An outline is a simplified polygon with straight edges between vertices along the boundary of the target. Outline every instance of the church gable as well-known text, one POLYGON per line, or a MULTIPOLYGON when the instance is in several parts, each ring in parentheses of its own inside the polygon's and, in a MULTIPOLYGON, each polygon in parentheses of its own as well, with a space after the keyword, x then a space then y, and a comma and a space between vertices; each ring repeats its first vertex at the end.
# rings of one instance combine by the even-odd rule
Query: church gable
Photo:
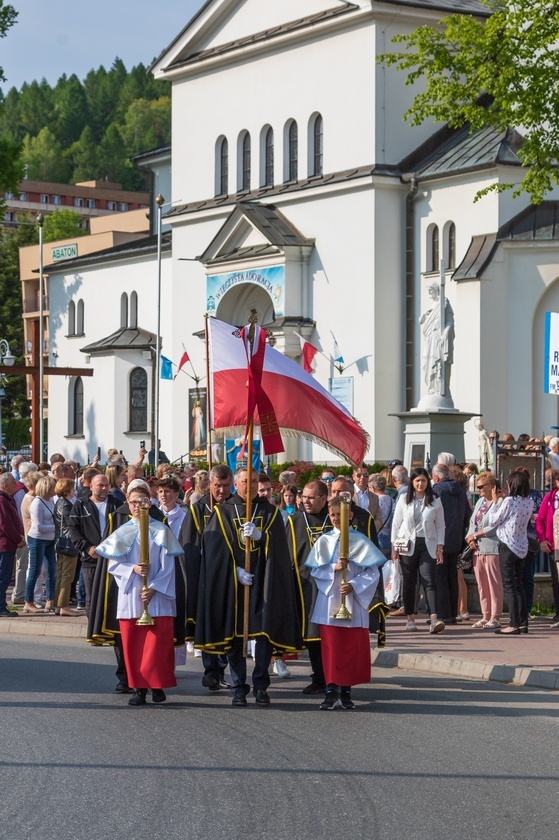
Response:
POLYGON ((220 26, 219 30, 213 33, 203 48, 210 49, 247 38, 261 32, 272 30, 290 23, 328 11, 342 9, 348 5, 344 0, 280 0, 246 0, 238 3, 226 21, 220 26))
POLYGON ((168 70, 192 61, 198 61, 232 49, 239 48, 256 40, 266 40, 285 33, 316 24, 322 21, 359 8, 359 0, 352 2, 345 0, 215 0, 209 1, 183 31, 155 62, 151 69, 156 77, 168 70))

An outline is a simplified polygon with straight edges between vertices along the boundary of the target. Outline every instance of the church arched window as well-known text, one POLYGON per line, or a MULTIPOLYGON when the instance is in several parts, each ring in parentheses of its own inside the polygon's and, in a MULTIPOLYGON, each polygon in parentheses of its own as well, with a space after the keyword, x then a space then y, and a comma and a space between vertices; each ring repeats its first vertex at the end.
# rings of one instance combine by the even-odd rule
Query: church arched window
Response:
POLYGON ((120 305, 120 328, 125 330, 128 326, 128 296, 126 292, 123 292, 121 296, 120 305))
POLYGON ((148 407, 148 378, 145 369, 137 367, 130 372, 129 387, 129 406, 130 426, 129 430, 132 432, 142 432, 147 431, 148 419, 147 411, 148 407))
POLYGON ((130 298, 130 309, 129 326, 134 329, 136 329, 138 325, 138 296, 136 291, 132 291, 130 298))
POLYGON ((84 394, 83 381, 81 377, 77 377, 70 381, 69 387, 70 419, 70 425, 69 434, 73 436, 80 436, 84 434, 84 394))
POLYGON ((229 163, 228 142, 226 137, 221 136, 216 143, 216 162, 215 167, 216 171, 215 186, 215 195, 227 195, 229 191, 229 163))
POLYGON ((298 127, 295 120, 291 120, 287 125, 285 152, 284 181, 296 181, 298 177, 298 127))
POLYGON ((84 335, 84 303, 82 299, 79 299, 77 306, 76 329, 76 335, 84 335))
POLYGON ((71 300, 68 306, 68 336, 74 336, 76 333, 76 317, 75 319, 76 312, 75 301, 71 300))
POLYGON ((309 170, 311 175, 320 177, 323 173, 323 119, 320 114, 316 114, 312 120, 311 118, 312 134, 310 137, 311 141, 309 145, 312 153, 309 170))

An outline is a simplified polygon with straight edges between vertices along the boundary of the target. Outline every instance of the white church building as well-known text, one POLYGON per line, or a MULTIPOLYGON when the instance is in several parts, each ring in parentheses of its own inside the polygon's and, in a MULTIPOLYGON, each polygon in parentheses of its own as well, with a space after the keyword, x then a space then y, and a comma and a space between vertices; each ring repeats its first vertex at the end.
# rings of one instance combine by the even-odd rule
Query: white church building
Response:
MULTIPOLYGON (((419 317, 428 304, 427 284, 438 277, 443 260, 446 294, 454 313, 454 357, 449 387, 457 410, 481 416, 487 429, 540 436, 559 422, 556 397, 543 393, 545 311, 559 311, 559 194, 537 208, 505 191, 473 202, 477 191, 496 182, 519 182, 522 173, 516 153, 522 138, 515 132, 452 130, 431 124, 411 128, 402 118, 417 92, 396 69, 377 63, 378 55, 391 49, 393 36, 436 21, 450 12, 487 14, 476 0, 209 0, 151 67, 155 77, 172 82, 172 152, 154 154, 155 192, 164 192, 161 325, 163 355, 177 363, 186 348, 201 389, 205 387, 204 314, 241 326, 253 308, 281 351, 300 361, 300 334, 319 348, 315 378, 343 400, 372 437, 368 461, 401 457, 404 426, 395 414, 414 408, 424 393, 419 317)), ((49 446, 83 462, 98 448, 115 447, 134 457, 140 441, 153 439, 154 355, 157 312, 157 236, 49 267, 51 365, 93 366, 93 378, 52 377, 49 384, 49 446), (68 312, 72 299, 84 300, 83 334, 69 334, 68 312)), ((162 448, 173 459, 188 455, 196 382, 182 373, 174 380, 160 382, 160 435, 162 448)), ((284 457, 334 462, 332 455, 313 443, 289 440, 284 457)), ((478 440, 472 421, 466 424, 466 457, 476 461, 478 440)))

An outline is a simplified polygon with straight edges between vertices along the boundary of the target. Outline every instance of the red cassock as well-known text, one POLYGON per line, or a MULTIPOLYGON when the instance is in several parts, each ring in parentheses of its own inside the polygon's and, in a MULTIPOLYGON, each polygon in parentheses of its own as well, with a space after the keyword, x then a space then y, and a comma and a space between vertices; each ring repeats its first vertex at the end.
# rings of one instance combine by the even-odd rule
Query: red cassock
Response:
POLYGON ((359 627, 339 627, 321 624, 320 628, 323 665, 326 683, 331 683, 341 686, 351 686, 371 682, 371 649, 368 629, 359 627))
POLYGON ((135 619, 119 619, 129 687, 138 688, 162 689, 176 686, 174 648, 174 619, 170 616, 159 616, 154 618, 155 624, 151 626, 138 626, 135 619))

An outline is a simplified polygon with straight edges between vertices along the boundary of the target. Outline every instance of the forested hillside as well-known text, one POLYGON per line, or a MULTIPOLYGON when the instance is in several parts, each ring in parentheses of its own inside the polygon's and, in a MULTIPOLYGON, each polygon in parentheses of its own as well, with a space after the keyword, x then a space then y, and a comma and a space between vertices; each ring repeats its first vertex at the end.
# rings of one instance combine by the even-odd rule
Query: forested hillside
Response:
POLYGON ((0 138, 23 145, 22 158, 30 179, 70 183, 95 179, 122 183, 126 189, 142 189, 146 186, 143 174, 135 170, 128 159, 136 154, 169 142, 171 131, 170 83, 154 80, 142 63, 128 71, 118 57, 108 71, 102 66, 89 72, 83 82, 74 74, 68 77, 64 74, 53 88, 43 79, 0 94, 0 138))

